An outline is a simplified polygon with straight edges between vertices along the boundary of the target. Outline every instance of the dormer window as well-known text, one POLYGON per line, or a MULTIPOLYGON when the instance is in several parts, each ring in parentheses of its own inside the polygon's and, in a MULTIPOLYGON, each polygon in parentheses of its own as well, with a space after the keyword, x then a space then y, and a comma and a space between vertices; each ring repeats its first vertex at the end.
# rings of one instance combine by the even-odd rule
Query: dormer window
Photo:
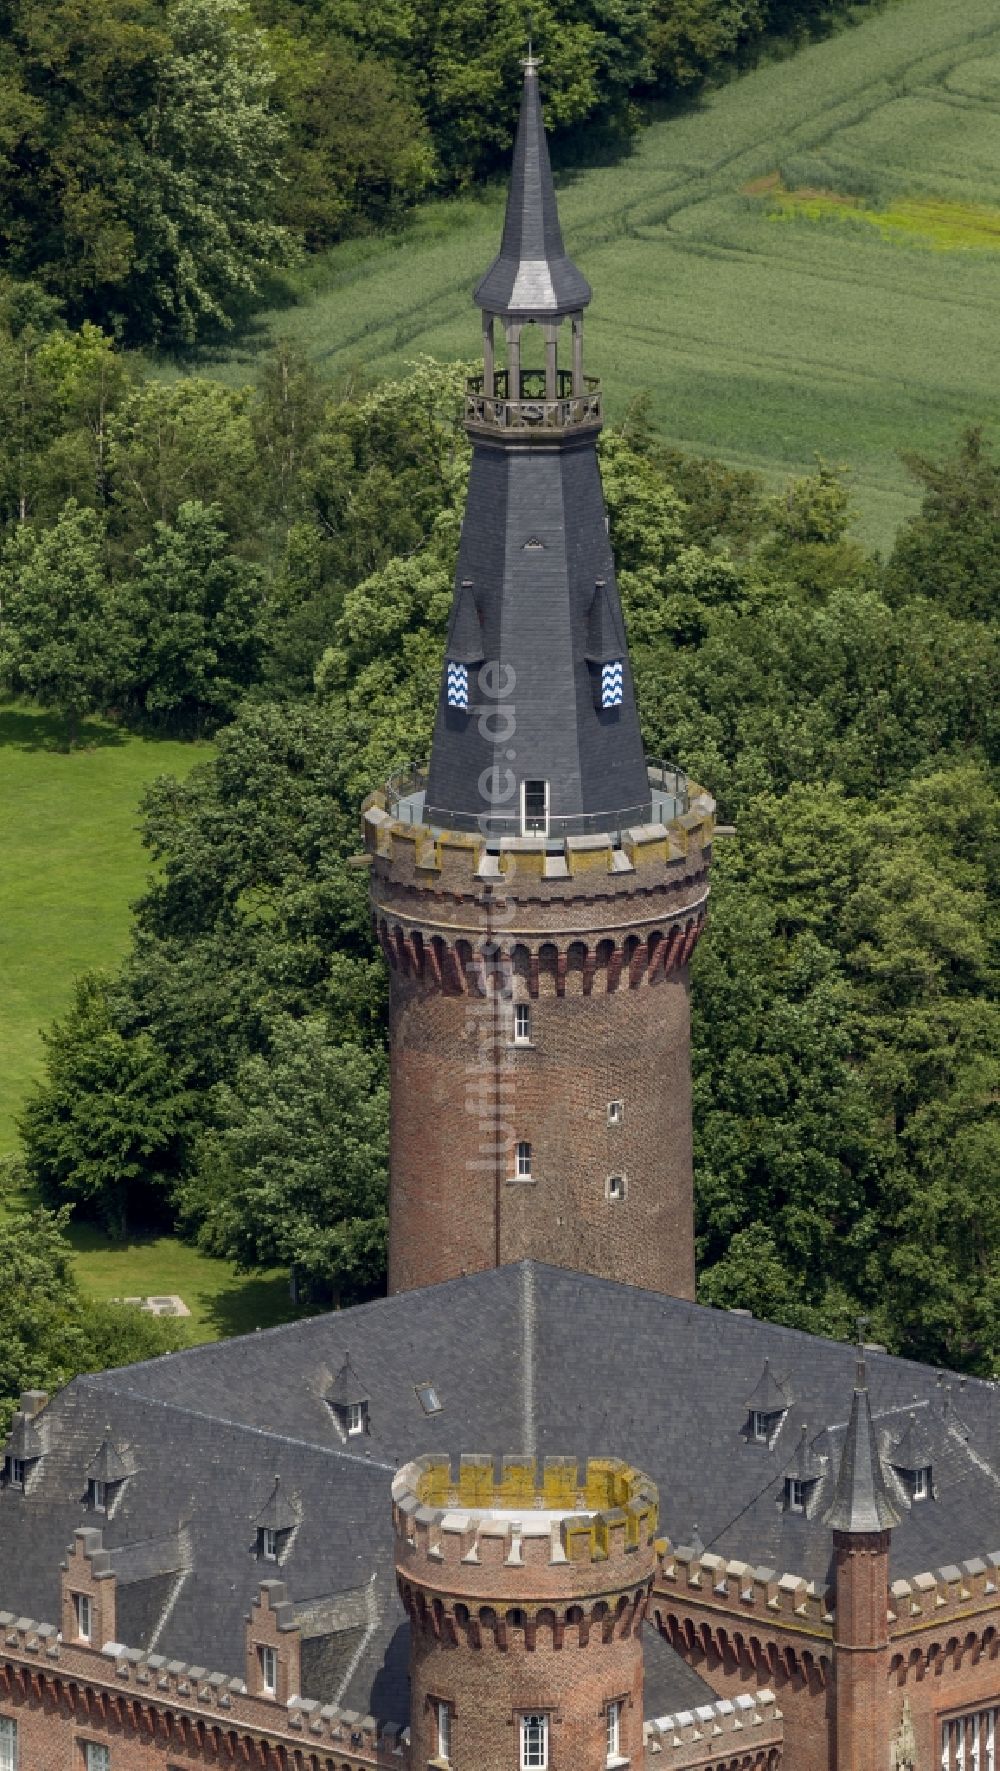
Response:
POLYGON ((769 1360, 765 1360, 763 1371, 753 1391, 747 1399, 747 1411, 746 1424, 743 1430, 745 1438, 752 1443, 771 1445, 779 1432, 789 1406, 790 1399, 786 1386, 778 1381, 772 1373, 769 1360))
POLYGON ((326 1400, 343 1435, 348 1438, 358 1437, 370 1431, 369 1398, 362 1383, 347 1357, 344 1362, 326 1395, 326 1400))
POLYGON ((913 1472, 912 1500, 919 1501, 929 1499, 931 1495, 931 1466, 923 1466, 913 1472))
POLYGON ((26 1460, 9 1455, 5 1460, 5 1482, 7 1486, 24 1490, 26 1486, 29 1466, 26 1460))
POLYGON ((255 1537, 255 1550, 258 1561, 280 1562, 289 1548, 301 1516, 299 1507, 291 1501, 281 1485, 280 1478, 276 1476, 273 1488, 264 1506, 254 1521, 255 1537))
POLYGON ((86 1471, 86 1504, 92 1510, 111 1514, 117 1497, 129 1473, 122 1454, 109 1438, 104 1439, 86 1471))
POLYGON ((906 1429, 894 1445, 889 1460, 908 1491, 912 1502, 933 1500, 932 1473, 934 1454, 934 1423, 914 1413, 910 1414, 906 1429))
POLYGON ((263 1560, 278 1561, 278 1534, 272 1527, 261 1527, 258 1532, 258 1553, 263 1560))
POLYGON ((785 1482, 785 1509, 790 1512, 804 1513, 806 1509, 807 1491, 808 1484, 797 1477, 788 1477, 785 1482))

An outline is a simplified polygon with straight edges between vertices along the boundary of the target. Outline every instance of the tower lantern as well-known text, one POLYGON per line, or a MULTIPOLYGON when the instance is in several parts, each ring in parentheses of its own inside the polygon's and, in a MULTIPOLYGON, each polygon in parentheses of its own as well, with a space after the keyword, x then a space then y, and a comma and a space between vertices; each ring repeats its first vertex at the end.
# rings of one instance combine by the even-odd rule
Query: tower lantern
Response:
POLYGON ((675 767, 645 758, 596 450, 602 419, 600 386, 583 372, 583 315, 592 291, 564 247, 544 131, 536 61, 528 56, 501 248, 474 292, 483 317, 484 367, 467 388, 466 423, 473 454, 429 768, 395 778, 365 804, 375 927, 391 968, 390 1290, 400 1290, 528 1256, 690 1297, 694 1286, 688 962, 705 917, 714 803, 675 767), (523 366, 523 342, 529 326, 542 328, 544 368, 523 366), (568 335, 570 364, 559 361, 568 335))

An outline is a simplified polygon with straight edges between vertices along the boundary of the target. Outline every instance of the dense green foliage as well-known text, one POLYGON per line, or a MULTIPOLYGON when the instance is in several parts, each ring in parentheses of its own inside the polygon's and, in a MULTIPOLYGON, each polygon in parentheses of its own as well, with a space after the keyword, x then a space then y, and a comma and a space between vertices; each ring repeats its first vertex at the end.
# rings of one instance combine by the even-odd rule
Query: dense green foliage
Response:
POLYGON ((55 1389, 80 1372, 105 1369, 174 1350, 183 1343, 183 1334, 175 1322, 143 1314, 130 1306, 92 1303, 83 1297, 72 1271, 70 1250, 63 1234, 66 1215, 39 1210, 0 1220, 0 1267, 5 1279, 0 1295, 0 1433, 5 1433, 20 1394, 31 1388, 55 1389))
MULTIPOLYGON (((259 293, 269 266, 290 264, 300 246, 315 250, 354 228, 386 222, 431 188, 450 189, 496 169, 510 144, 526 22, 520 0, 493 0, 486 12, 470 0, 382 0, 375 6, 348 0, 259 0, 248 8, 230 0, 4 0, 0 12, 0 257, 10 273, 58 299, 72 324, 88 318, 127 341, 185 344, 231 323, 259 293)), ((539 0, 535 28, 545 57, 548 111, 556 129, 598 123, 626 133, 634 124, 634 96, 684 93, 753 55, 767 34, 799 35, 824 28, 853 9, 846 0, 597 0, 539 0)))
MULTIPOLYGON (((885 566, 848 536, 849 502, 839 477, 823 465, 775 499, 748 475, 660 450, 641 404, 601 443, 605 487, 648 745, 708 782, 738 834, 717 845, 712 926, 695 959, 696 1164, 702 1296, 836 1333, 864 1306, 889 1345, 978 1369, 993 1369, 1000 1300, 1000 1230, 992 1181, 997 1161, 997 621, 993 580, 1000 463, 975 433, 945 462, 915 464, 927 488, 923 507, 885 566)), ((71 1203, 110 1225, 165 1220, 246 1266, 287 1263, 311 1299, 351 1298, 378 1286, 384 1257, 386 1138, 383 972, 368 935, 365 874, 351 868, 360 798, 398 763, 427 752, 467 471, 455 371, 416 364, 405 383, 333 397, 286 351, 250 395, 197 380, 123 387, 107 417, 101 490, 91 492, 91 524, 102 523, 104 568, 126 631, 166 636, 129 706, 180 721, 228 714, 213 761, 146 794, 145 840, 159 868, 137 909, 132 952, 116 978, 89 979, 49 1038, 46 1076, 23 1115, 27 1163, 45 1200, 71 1203), (229 701, 179 695, 208 647, 229 701), (254 643, 226 670, 214 619, 241 636, 252 605, 254 643)), ((61 509, 48 488, 56 431, 32 471, 37 521, 21 526, 13 495, 2 568, 21 586, 62 529, 81 530, 83 505, 61 509)))

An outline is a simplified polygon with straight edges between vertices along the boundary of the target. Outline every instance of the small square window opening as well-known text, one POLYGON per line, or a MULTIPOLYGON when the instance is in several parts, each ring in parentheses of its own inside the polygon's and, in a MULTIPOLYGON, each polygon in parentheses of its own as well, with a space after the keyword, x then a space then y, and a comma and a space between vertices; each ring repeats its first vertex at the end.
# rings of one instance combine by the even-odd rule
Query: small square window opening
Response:
POLYGON ((443 1406, 435 1386, 430 1383, 422 1383, 415 1386, 418 1399, 425 1414, 430 1415, 441 1411, 443 1406))
POLYGON ((520 1003, 515 1006, 514 1040, 518 1044, 529 1044, 531 1039, 531 1011, 529 1005, 520 1003))
POLYGON ((624 1116, 624 1103, 620 1100, 616 1100, 608 1103, 607 1116, 607 1122, 609 1126, 618 1126, 623 1122, 624 1116))
POLYGON ((548 1763, 548 1716, 544 1714, 527 1714, 521 1717, 520 1737, 521 1749, 520 1759, 521 1771, 547 1771, 548 1763))
POLYGON ((261 1685, 262 1692, 267 1695, 275 1695, 277 1690, 277 1655, 274 1647, 267 1645, 261 1645, 258 1650, 261 1685))
POLYGON ((74 1606, 77 1638, 84 1642, 90 1642, 92 1634, 92 1604, 89 1595, 83 1594, 74 1594, 74 1606))
POLYGON ((520 1141, 517 1146, 516 1159, 516 1173, 518 1179, 530 1179, 532 1174, 532 1167, 531 1144, 525 1141, 520 1141))
POLYGON ((626 1184, 625 1177, 621 1175, 613 1175, 608 1178, 607 1185, 607 1196, 610 1202, 620 1202, 624 1200, 626 1195, 626 1184))

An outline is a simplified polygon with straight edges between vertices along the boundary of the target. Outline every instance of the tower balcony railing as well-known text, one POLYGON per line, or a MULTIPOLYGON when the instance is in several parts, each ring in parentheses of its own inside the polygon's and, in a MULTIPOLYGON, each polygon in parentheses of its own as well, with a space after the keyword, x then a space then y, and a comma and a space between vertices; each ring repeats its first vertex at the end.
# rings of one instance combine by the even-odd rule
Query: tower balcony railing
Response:
POLYGON ((471 377, 466 384, 466 423, 503 432, 565 431, 576 428, 598 428, 602 422, 602 397, 599 381, 591 376, 575 380, 572 370, 556 370, 554 398, 549 391, 550 384, 545 369, 523 369, 519 372, 517 397, 511 397, 511 378, 507 369, 494 372, 492 392, 487 391, 486 376, 471 377))
POLYGON ((385 800, 387 813, 402 823, 436 829, 449 829, 483 836, 488 845, 525 834, 546 836, 551 847, 559 848, 567 837, 604 836, 618 847, 625 832, 640 825, 669 824, 690 810, 690 787, 685 772, 670 762, 646 757, 650 797, 634 805, 591 813, 549 817, 546 829, 523 830, 520 815, 506 806, 492 807, 485 802, 481 813, 447 810, 427 803, 428 776, 426 769, 412 765, 393 774, 386 783, 385 800))

